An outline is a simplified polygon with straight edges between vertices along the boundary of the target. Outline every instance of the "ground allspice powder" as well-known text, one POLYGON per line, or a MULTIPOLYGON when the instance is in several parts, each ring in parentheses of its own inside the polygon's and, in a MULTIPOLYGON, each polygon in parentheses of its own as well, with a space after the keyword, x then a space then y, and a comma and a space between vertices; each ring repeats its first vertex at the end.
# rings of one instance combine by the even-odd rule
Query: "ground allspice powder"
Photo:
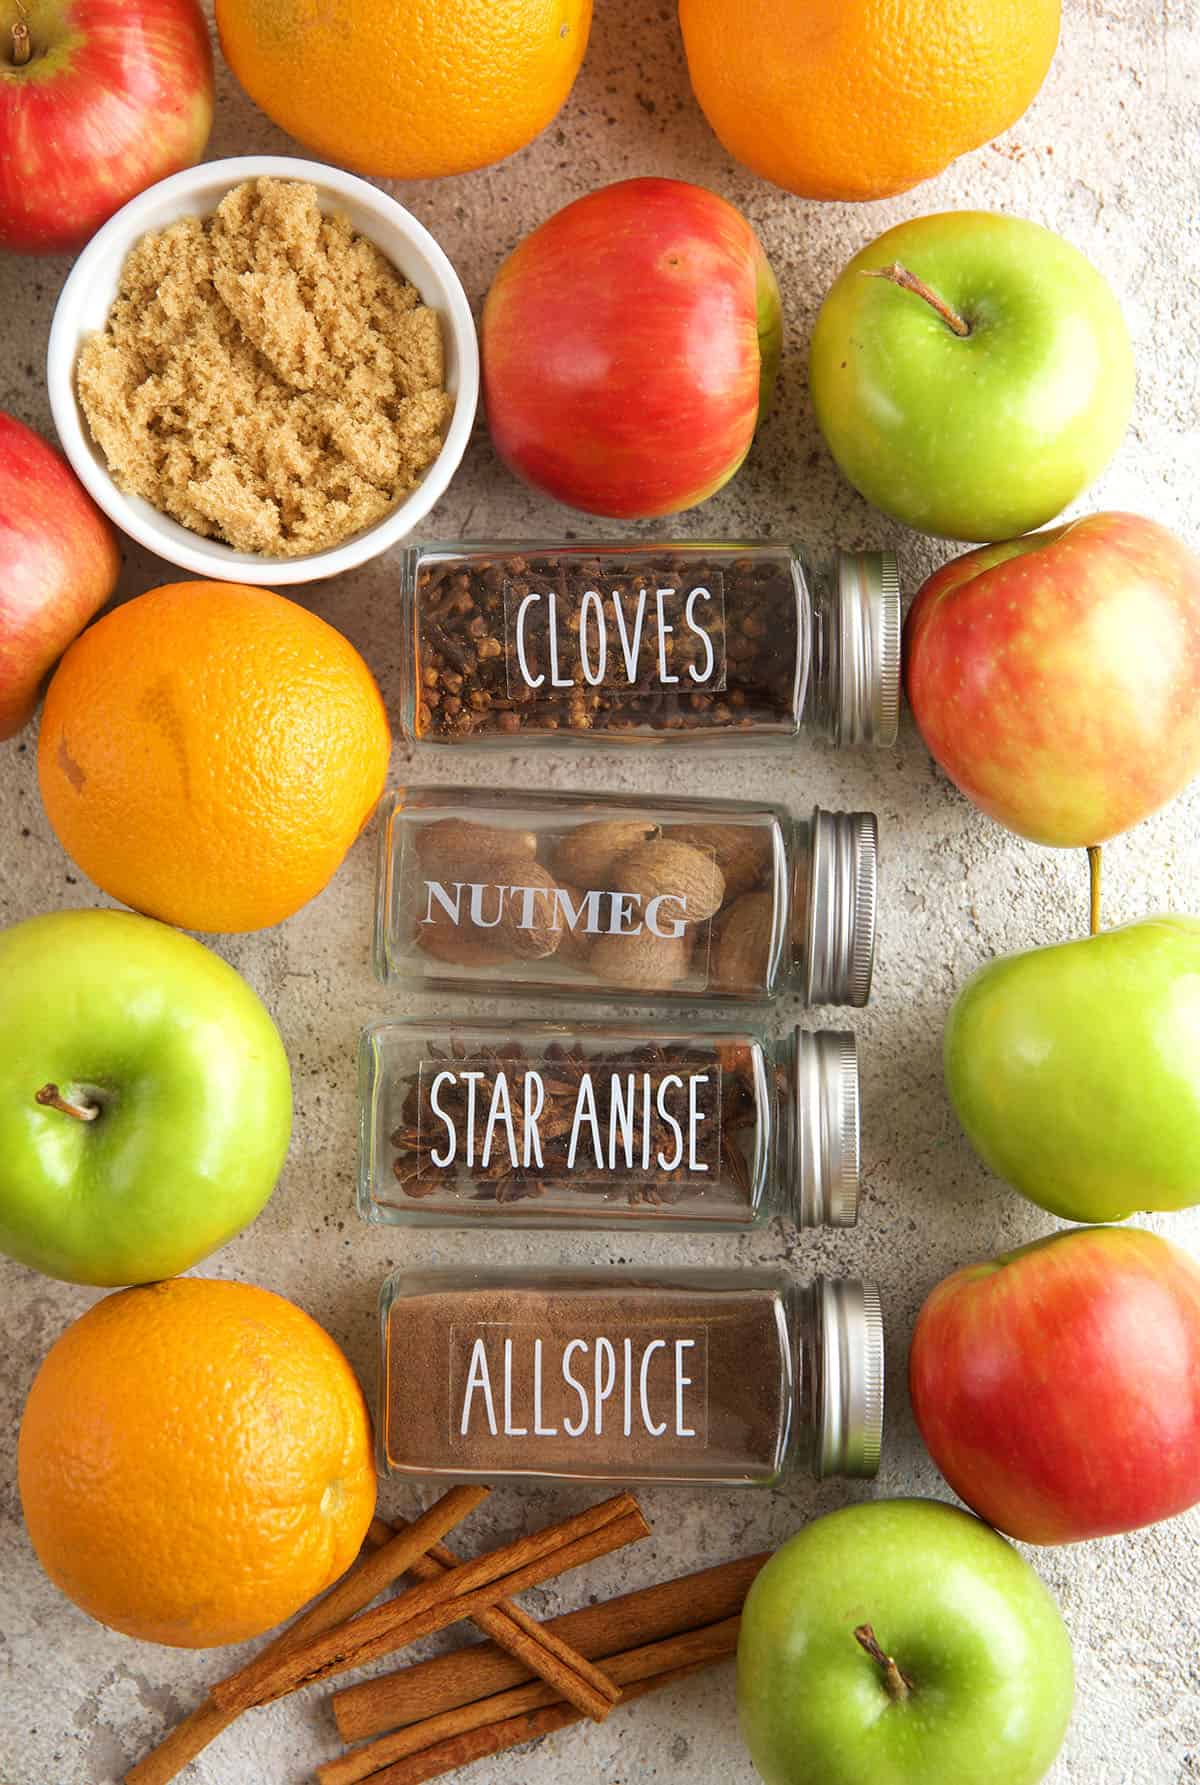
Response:
POLYGON ((766 1286, 723 1292, 648 1281, 599 1283, 583 1279, 546 1289, 531 1283, 402 1290, 386 1301, 383 1366, 383 1447, 387 1468, 423 1474, 544 1474, 619 1481, 653 1478, 720 1481, 770 1481, 777 1472, 788 1437, 794 1384, 778 1295, 766 1286))
POLYGON ((283 558, 325 550, 384 517, 414 485, 439 451, 454 403, 446 391, 441 320, 379 250, 343 217, 322 214, 312 184, 264 177, 235 187, 208 218, 189 216, 143 238, 128 255, 105 328, 85 341, 78 368, 78 394, 88 424, 117 484, 191 529, 247 552, 283 558))

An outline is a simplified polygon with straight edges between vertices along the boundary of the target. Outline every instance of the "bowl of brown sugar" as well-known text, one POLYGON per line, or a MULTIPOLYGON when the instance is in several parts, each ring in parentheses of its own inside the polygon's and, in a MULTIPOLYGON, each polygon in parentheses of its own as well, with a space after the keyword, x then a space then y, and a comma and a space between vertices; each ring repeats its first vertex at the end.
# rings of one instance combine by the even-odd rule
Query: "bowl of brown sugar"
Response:
POLYGON ((396 201, 365 180, 313 161, 254 156, 204 164, 163 180, 130 202, 99 231, 77 260, 57 303, 48 349, 48 386, 54 419, 66 456, 96 501, 122 530, 160 557, 200 576, 272 586, 333 577, 377 555, 410 533, 444 492, 465 452, 479 399, 479 348, 469 304, 454 268, 428 231, 396 201))

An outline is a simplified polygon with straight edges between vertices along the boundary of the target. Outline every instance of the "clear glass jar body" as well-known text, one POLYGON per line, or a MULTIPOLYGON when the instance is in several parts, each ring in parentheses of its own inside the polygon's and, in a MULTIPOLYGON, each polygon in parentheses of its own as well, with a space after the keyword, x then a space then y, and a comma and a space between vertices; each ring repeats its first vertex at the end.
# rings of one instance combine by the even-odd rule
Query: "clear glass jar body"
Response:
POLYGON ((442 989, 535 992, 585 998, 765 1004, 785 989, 799 989, 809 1003, 865 1003, 869 992, 875 936, 876 824, 871 814, 817 813, 796 822, 776 806, 727 801, 529 793, 475 788, 413 787, 386 797, 382 814, 375 959, 378 976, 442 989))
POLYGON ((369 1026, 360 1043, 359 1213, 370 1222, 455 1227, 752 1229, 776 1214, 788 1214, 800 1227, 852 1225, 857 1215, 859 1179, 859 1082, 853 1035, 796 1031, 776 1042, 758 1030, 704 1032, 682 1027, 477 1020, 434 1023, 412 1019, 369 1026))
POLYGON ((883 1334, 878 1298, 870 1287, 849 1279, 794 1285, 777 1276, 740 1272, 526 1271, 509 1272, 435 1271, 392 1274, 382 1288, 377 1444, 380 1473, 462 1480, 514 1477, 614 1482, 667 1481, 721 1485, 771 1485, 790 1469, 807 1467, 816 1474, 874 1475, 878 1466, 883 1402, 883 1334))
POLYGON ((438 745, 511 746, 512 742, 684 744, 791 741, 804 726, 839 743, 893 744, 899 719, 900 597, 895 561, 890 553, 841 554, 821 568, 792 546, 776 542, 590 544, 509 542, 410 546, 403 560, 404 644, 402 728, 408 739, 438 745))

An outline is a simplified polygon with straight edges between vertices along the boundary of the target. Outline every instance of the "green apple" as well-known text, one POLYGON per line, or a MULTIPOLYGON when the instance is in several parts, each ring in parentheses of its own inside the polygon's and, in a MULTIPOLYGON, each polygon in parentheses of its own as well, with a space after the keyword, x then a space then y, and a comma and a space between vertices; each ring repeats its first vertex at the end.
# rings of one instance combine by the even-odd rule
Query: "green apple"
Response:
POLYGON ((270 1196, 288 1149, 292 1110, 289 1065, 280 1037, 264 1005, 236 971, 202 944, 152 919, 112 910, 86 910, 34 918, 0 932, 0 1250, 50 1276, 104 1287, 162 1279, 191 1267, 252 1220, 270 1196))
POLYGON ((961 991, 948 1017, 944 1041, 945 1078, 950 1098, 967 1137, 988 1166, 1034 1202, 1064 1219, 1092 1223, 1117 1221, 1140 1210, 1174 1210, 1200 1202, 1200 918, 1165 915, 1074 941, 996 959, 978 971, 961 991))
POLYGON ((956 539, 991 542, 1024 534, 1054 517, 1095 479, 1114 453, 1128 424, 1134 388, 1133 360, 1126 326, 1111 287, 1086 258, 1060 236, 1027 220, 984 212, 946 212, 910 221, 885 232, 857 255, 836 279, 819 312, 811 343, 810 382, 818 424, 843 474, 874 505, 915 529, 956 539))
POLYGON ((878 1501, 845 1508, 814 1521, 781 1548, 758 1575, 745 1604, 738 1653, 738 1702, 742 1731, 753 1762, 767 1785, 1035 1785, 1049 1769, 1062 1743, 1074 1699, 1070 1639, 1049 1590, 1013 1547, 973 1516, 946 1504, 915 1499, 878 1501))

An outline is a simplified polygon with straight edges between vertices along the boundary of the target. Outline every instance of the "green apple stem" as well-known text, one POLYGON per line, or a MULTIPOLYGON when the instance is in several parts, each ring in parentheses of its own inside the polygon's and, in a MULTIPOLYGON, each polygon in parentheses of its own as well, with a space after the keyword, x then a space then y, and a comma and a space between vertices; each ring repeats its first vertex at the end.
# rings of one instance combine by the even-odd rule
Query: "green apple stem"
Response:
POLYGON ((902 1671, 894 1659, 881 1648, 871 1624, 864 1624, 854 1629, 854 1636, 864 1650, 881 1667, 885 1687, 889 1697, 893 1702, 900 1702, 907 1698, 914 1687, 914 1681, 902 1671))
POLYGON ((967 338, 971 333, 971 326, 961 315, 924 281, 914 274, 900 262, 894 262, 885 267, 862 269, 863 276, 882 278, 917 296, 930 305, 958 337, 967 338))
POLYGON ((23 67, 30 61, 32 54, 32 44, 23 0, 17 0, 17 17, 11 28, 11 62, 14 67, 23 67))
POLYGON ((1090 875, 1090 933, 1093 937, 1099 933, 1101 926, 1101 892, 1102 850, 1101 846, 1088 846, 1087 851, 1090 875))
POLYGON ((48 1083, 35 1093, 35 1101, 41 1106, 51 1108, 82 1122, 92 1122, 100 1115, 100 1108, 98 1104, 72 1101, 62 1095, 58 1086, 53 1083, 48 1083))

